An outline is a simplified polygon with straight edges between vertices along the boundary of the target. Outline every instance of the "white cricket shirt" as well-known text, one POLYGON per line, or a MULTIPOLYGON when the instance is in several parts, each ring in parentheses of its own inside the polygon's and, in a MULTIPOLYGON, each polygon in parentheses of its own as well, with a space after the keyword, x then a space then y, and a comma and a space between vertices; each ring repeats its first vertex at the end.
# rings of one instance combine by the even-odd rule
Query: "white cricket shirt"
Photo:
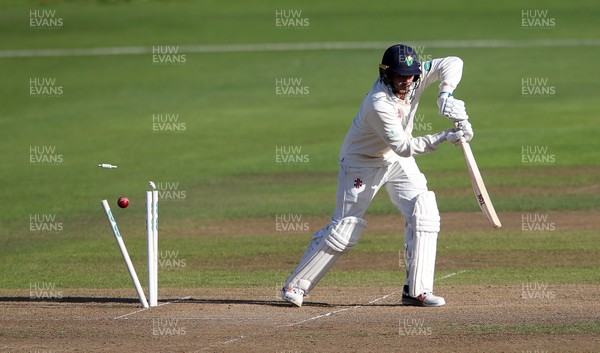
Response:
POLYGON ((406 157, 431 152, 443 141, 440 134, 412 137, 413 122, 419 103, 420 96, 425 89, 434 82, 441 81, 439 86, 440 92, 452 93, 461 80, 463 63, 459 57, 447 57, 440 59, 435 59, 421 63, 421 72, 420 83, 410 104, 396 97, 388 87, 378 78, 363 102, 342 144, 340 154, 340 162, 345 165, 361 167, 376 167, 390 164, 401 157, 406 157))

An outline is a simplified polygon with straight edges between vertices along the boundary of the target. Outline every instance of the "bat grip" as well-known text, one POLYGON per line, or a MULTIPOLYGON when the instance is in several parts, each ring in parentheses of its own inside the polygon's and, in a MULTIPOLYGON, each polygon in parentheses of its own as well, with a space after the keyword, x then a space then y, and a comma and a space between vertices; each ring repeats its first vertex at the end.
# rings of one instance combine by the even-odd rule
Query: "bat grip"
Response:
MULTIPOLYGON (((462 144, 467 143, 465 139, 463 138, 465 137, 460 137, 460 143, 462 144)), ((459 129, 459 122, 455 122, 454 124, 455 128, 459 129)))

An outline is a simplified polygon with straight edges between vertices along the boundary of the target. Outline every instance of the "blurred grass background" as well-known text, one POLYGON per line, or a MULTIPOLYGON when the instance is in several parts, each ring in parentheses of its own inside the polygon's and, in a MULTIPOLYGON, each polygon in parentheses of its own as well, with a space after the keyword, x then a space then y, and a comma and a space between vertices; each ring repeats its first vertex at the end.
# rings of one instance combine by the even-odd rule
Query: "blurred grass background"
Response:
MULTIPOLYGON (((129 286, 99 203, 106 197, 114 208, 117 197, 125 194, 133 202, 128 210, 114 210, 133 257, 143 258, 144 196, 148 180, 175 185, 186 197, 161 202, 161 226, 167 248, 188 249, 189 271, 165 271, 160 279, 168 286, 197 285, 232 285, 228 276, 241 277, 236 271, 215 272, 215 276, 198 275, 192 265, 207 255, 201 249, 214 249, 210 239, 179 239, 180 222, 200 223, 208 219, 242 223, 246 217, 274 218, 278 214, 327 215, 334 209, 338 148, 362 100, 375 79, 382 49, 207 53, 187 53, 184 65, 153 65, 152 54, 11 58, 0 55, 0 146, 3 187, 0 191, 0 245, 3 257, 1 286, 21 288, 43 276, 67 286, 98 287, 129 286), (30 78, 54 78, 64 92, 61 97, 32 97, 29 93, 30 78), (300 78, 310 93, 299 97, 283 97, 276 95, 276 78, 300 78), (58 165, 31 165, 30 148, 37 146, 55 147, 64 160, 58 165), (187 127, 180 133, 153 132, 154 114, 176 114, 187 127), (299 146, 310 162, 283 166, 275 160, 277 146, 299 146), (41 214, 52 215, 64 226, 61 232, 30 231, 30 217, 41 214), (119 169, 101 170, 97 163, 115 163, 119 169)), ((438 40, 568 40, 600 38, 598 27, 593 25, 600 12, 595 1, 528 1, 516 3, 481 3, 463 0, 450 3, 434 1, 403 6, 388 0, 371 7, 357 0, 343 3, 262 1, 249 6, 242 2, 192 1, 3 1, 0 5, 0 54, 10 50, 172 46, 222 44, 344 42, 412 42, 438 40), (550 29, 522 28, 522 11, 545 8, 557 25, 550 29), (306 28, 276 28, 275 11, 297 9, 311 24, 306 28), (63 26, 56 29, 30 28, 31 11, 54 11, 54 17, 63 19, 63 26)), ((435 57, 458 55, 465 61, 463 80, 454 95, 465 100, 475 131, 472 147, 498 211, 597 210, 599 203, 598 113, 599 69, 595 63, 600 54, 598 45, 464 48, 424 46, 424 55, 435 57), (545 78, 556 93, 549 97, 523 97, 521 89, 525 78, 545 78), (542 146, 555 158, 550 165, 522 163, 523 147, 542 146)), ((460 151, 446 144, 435 153, 418 157, 418 162, 436 193, 441 211, 478 211, 460 151)), ((422 98, 419 113, 431 134, 449 127, 449 122, 438 115, 433 86, 422 98)), ((288 246, 299 256, 309 238, 308 233, 301 241, 287 239, 268 256, 283 256, 288 246)), ((392 214, 396 212, 383 191, 370 207, 369 214, 392 214)), ((248 281, 269 282, 283 274, 277 269, 256 272, 248 281)), ((225 259, 236 255, 240 239, 233 239, 217 252, 225 259)), ((260 256, 265 242, 260 233, 243 246, 260 256)), ((502 284, 510 275, 472 274, 502 284)), ((517 239, 520 235, 499 231, 499 235, 517 239)), ((371 273, 356 278, 380 278, 371 273)), ((592 245, 593 234, 584 234, 592 245)), ((476 232, 468 237, 487 237, 476 232)))

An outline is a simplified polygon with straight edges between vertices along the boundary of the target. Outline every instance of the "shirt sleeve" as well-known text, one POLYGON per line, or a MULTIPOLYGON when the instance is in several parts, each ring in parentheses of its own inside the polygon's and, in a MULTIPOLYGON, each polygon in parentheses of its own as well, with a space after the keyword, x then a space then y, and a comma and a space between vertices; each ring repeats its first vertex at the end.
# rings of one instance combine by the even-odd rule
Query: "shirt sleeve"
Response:
POLYGON ((375 134, 385 141, 388 146, 397 154, 403 157, 407 157, 427 153, 435 150, 439 144, 445 140, 445 135, 441 133, 433 135, 426 135, 418 137, 413 137, 404 130, 401 123, 401 118, 391 105, 387 105, 377 107, 368 114, 366 121, 375 134))
POLYGON ((441 81, 439 85, 439 92, 447 92, 451 94, 456 88, 461 81, 463 68, 463 61, 458 57, 451 56, 443 58, 427 61, 422 63, 422 69, 421 82, 418 90, 423 90, 434 82, 441 81))

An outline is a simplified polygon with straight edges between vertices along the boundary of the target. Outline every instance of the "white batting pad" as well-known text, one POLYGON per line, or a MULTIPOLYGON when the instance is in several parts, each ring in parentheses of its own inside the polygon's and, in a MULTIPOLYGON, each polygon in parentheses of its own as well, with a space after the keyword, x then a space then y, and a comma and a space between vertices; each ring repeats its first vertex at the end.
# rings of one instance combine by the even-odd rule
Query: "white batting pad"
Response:
POLYGON ((415 297, 425 292, 432 292, 433 288, 436 252, 437 238, 440 227, 440 218, 437 206, 435 195, 431 190, 417 196, 413 214, 410 221, 407 225, 405 232, 405 255, 407 274, 407 284, 409 288, 409 295, 415 297))
POLYGON ((317 284, 343 253, 350 251, 353 246, 358 242, 363 231, 367 224, 365 220, 355 217, 346 217, 336 224, 330 224, 316 232, 309 245, 298 266, 287 279, 285 285, 286 288, 292 288, 296 287, 302 289, 307 293, 317 284))

